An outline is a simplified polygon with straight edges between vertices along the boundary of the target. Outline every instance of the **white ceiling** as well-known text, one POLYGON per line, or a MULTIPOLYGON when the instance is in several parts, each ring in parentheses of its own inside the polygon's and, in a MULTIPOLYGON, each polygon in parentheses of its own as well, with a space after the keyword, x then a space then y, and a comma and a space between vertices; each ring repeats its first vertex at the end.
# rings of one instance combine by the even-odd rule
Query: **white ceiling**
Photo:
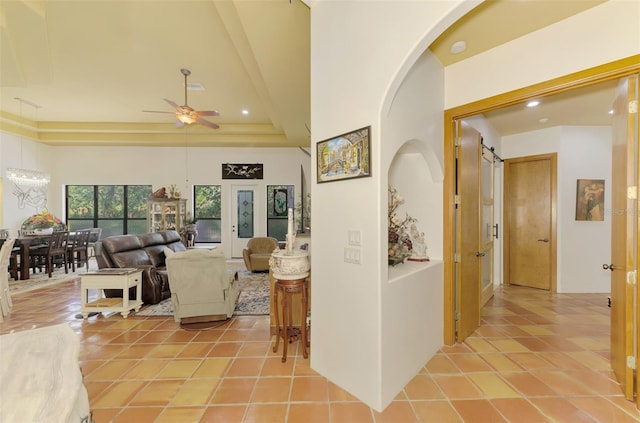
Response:
MULTIPOLYGON (((27 128, 42 142, 54 145, 178 145, 184 142, 186 130, 190 145, 227 146, 309 146, 310 104, 310 61, 309 8, 300 0, 121 0, 68 1, 60 0, 3 0, 0 4, 0 129, 14 131, 20 116, 37 123, 37 127, 27 128), (175 128, 173 115, 142 112, 146 110, 172 111, 163 97, 184 104, 184 81, 180 68, 190 69, 189 82, 203 84, 205 91, 188 91, 188 105, 199 110, 219 110, 220 116, 209 119, 220 125, 218 130, 192 124, 187 130, 175 128), (240 113, 245 107, 250 113, 246 116, 240 113)), ((453 63, 597 5, 603 0, 575 0, 568 2, 498 0, 484 3, 439 38, 431 48, 443 64, 453 63), (461 39, 467 40, 469 50, 455 57, 447 51, 451 43, 461 39)), ((565 112, 573 111, 571 119, 588 119, 592 102, 594 106, 609 94, 592 92, 579 100, 579 108, 570 102, 575 93, 568 95, 551 111, 535 110, 557 124, 565 124, 565 112)), ((511 110, 487 113, 500 133, 520 132, 529 118, 511 110)))
POLYGON ((20 102, 14 98, 22 98, 41 107, 22 106, 22 116, 40 121, 41 141, 60 144, 61 131, 70 138, 69 143, 84 143, 85 139, 110 144, 120 138, 139 144, 155 143, 170 144, 175 137, 182 140, 184 129, 175 129, 173 116, 142 112, 142 110, 172 110, 163 97, 184 104, 184 79, 179 69, 187 67, 192 73, 188 81, 202 84, 206 91, 189 91, 188 104, 198 110, 218 110, 221 116, 210 119, 221 126, 217 131, 200 125, 189 126, 192 142, 221 145, 250 144, 256 146, 287 145, 309 145, 310 94, 309 83, 310 64, 309 8, 299 0, 185 1, 114 1, 110 0, 84 1, 34 1, 10 0, 0 2, 0 64, 1 110, 20 116, 20 102), (249 116, 241 115, 241 109, 249 109, 249 116))

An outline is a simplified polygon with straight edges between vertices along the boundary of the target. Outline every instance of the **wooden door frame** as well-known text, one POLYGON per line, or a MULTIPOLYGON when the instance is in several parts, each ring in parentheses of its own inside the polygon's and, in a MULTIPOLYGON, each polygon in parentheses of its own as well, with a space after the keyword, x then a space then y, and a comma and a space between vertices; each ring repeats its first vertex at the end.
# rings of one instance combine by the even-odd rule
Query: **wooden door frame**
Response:
POLYGON ((510 178, 508 171, 507 162, 512 163, 519 163, 537 160, 550 160, 550 210, 551 214, 550 231, 550 255, 549 260, 550 280, 549 293, 557 293, 557 153, 549 153, 537 155, 527 156, 504 160, 503 189, 503 208, 504 212, 503 225, 503 272, 505 278, 509 275, 510 261, 510 231, 511 225, 509 221, 509 215, 508 211, 510 206, 508 199, 510 178))
POLYGON ((444 345, 452 345, 456 342, 455 335, 455 195, 456 178, 455 161, 455 121, 478 114, 524 102, 533 97, 540 98, 596 84, 602 82, 620 78, 640 72, 640 55, 635 55, 630 57, 515 90, 449 109, 444 111, 444 159, 443 218, 444 310, 444 345))

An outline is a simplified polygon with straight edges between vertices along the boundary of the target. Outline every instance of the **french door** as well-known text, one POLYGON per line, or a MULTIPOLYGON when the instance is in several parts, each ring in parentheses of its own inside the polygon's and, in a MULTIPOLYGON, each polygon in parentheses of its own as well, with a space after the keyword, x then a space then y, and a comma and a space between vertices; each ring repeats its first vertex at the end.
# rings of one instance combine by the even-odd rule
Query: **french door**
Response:
POLYGON ((462 121, 456 121, 457 161, 456 230, 456 337, 458 342, 462 341, 474 332, 480 325, 480 279, 482 258, 480 248, 480 221, 481 163, 482 139, 480 133, 462 121))
POLYGON ((627 400, 633 400, 635 392, 634 371, 637 367, 638 351, 638 336, 640 313, 634 306, 637 294, 638 240, 638 118, 638 75, 620 80, 614 104, 612 159, 612 202, 611 257, 610 262, 603 265, 604 270, 611 270, 611 366, 627 400))

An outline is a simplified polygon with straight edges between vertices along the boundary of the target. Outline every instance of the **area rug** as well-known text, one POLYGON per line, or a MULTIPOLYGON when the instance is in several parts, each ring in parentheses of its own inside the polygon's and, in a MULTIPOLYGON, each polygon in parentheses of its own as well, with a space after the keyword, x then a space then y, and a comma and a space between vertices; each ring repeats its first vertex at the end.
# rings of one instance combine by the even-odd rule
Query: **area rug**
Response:
MULTIPOLYGON (((11 296, 31 291, 56 284, 79 279, 82 274, 87 272, 87 268, 85 267, 80 268, 76 267, 76 272, 72 272, 70 268, 68 273, 64 273, 64 268, 57 268, 52 272, 52 276, 50 279, 47 272, 42 272, 32 273, 29 279, 25 280, 9 280, 8 282, 11 296)), ((92 271, 98 268, 95 259, 89 261, 89 270, 92 271)))
MULTIPOLYGON (((246 270, 240 270, 238 273, 238 280, 240 291, 240 295, 234 311, 233 315, 268 315, 270 309, 269 280, 268 273, 252 273, 246 270)), ((138 312, 134 314, 137 316, 172 316, 173 312, 170 297, 157 304, 145 306, 138 312)))

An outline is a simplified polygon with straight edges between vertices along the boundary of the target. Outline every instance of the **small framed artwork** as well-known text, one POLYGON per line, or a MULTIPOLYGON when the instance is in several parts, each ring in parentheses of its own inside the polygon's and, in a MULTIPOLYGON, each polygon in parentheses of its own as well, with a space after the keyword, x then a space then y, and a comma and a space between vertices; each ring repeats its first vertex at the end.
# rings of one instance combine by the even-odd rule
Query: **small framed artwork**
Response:
POLYGON ((370 152, 370 126, 345 133, 337 136, 317 143, 316 149, 317 159, 317 182, 320 183, 371 176, 371 172, 370 165, 371 161, 370 152))
POLYGON ((263 179, 263 164, 235 164, 223 163, 222 166, 222 179, 263 179))
POLYGON ((577 179, 576 209, 576 221, 604 221, 604 215, 605 183, 603 179, 577 179))

